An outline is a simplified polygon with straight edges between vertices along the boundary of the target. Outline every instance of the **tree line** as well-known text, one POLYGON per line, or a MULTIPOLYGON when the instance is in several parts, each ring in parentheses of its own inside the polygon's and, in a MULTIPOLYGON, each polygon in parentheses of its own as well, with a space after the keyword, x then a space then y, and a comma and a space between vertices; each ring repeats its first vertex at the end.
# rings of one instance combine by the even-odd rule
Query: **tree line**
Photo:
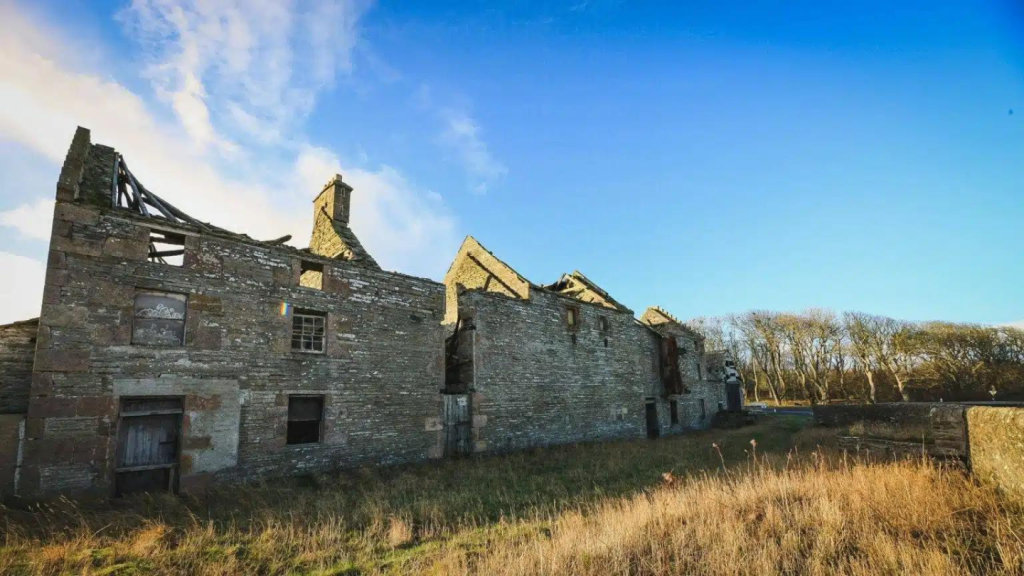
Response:
POLYGON ((813 309, 798 313, 755 311, 722 317, 701 317, 688 324, 705 337, 706 350, 724 349, 730 352, 744 381, 747 401, 805 401, 812 404, 839 401, 877 402, 906 401, 1024 400, 1024 329, 944 322, 914 322, 858 312, 835 313, 829 310, 813 309))

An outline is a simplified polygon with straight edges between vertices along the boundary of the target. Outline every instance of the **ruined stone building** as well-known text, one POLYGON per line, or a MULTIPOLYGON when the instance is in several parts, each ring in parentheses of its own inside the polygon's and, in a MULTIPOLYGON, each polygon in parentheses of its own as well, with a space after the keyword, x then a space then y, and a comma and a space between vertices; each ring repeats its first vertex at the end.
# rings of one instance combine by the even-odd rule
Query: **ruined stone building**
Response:
POLYGON ((351 188, 337 175, 316 196, 310 248, 300 250, 284 244, 288 237, 263 242, 194 219, 138 182, 117 150, 90 142, 89 130, 77 130, 58 180, 43 300, 40 318, 0 327, 0 495, 38 496, 59 493, 117 494, 151 489, 190 490, 215 481, 314 472, 367 464, 391 464, 560 443, 652 436, 706 427, 726 403, 723 381, 708 377, 700 337, 662 309, 650 308, 640 318, 579 272, 568 273, 551 285, 534 285, 471 238, 465 240, 443 283, 382 270, 349 227, 351 188))

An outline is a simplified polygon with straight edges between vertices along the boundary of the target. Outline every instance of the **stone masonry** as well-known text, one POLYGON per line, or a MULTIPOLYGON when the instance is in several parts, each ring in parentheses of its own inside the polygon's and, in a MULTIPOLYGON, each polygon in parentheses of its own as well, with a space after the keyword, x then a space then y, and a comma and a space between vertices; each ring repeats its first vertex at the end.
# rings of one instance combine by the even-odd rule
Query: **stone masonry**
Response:
POLYGON ((706 379, 699 337, 658 308, 639 319, 577 271, 546 287, 532 285, 470 238, 457 257, 445 284, 380 269, 349 228, 350 187, 337 175, 314 200, 314 228, 309 249, 299 250, 277 241, 262 242, 196 221, 150 193, 128 173, 115 149, 91 143, 89 130, 78 129, 59 177, 40 319, 0 328, 0 414, 9 413, 0 427, 0 493, 32 497, 61 493, 113 494, 144 482, 163 482, 168 489, 194 490, 214 481, 314 472, 362 465, 414 462, 443 456, 450 429, 445 418, 446 393, 461 392, 468 398, 473 453, 650 434, 651 403, 660 433, 707 427, 724 397, 721 383, 706 379), (678 342, 678 367, 684 390, 665 392, 664 341, 678 342), (161 218, 157 209, 182 218, 161 218))
POLYGON ((448 318, 472 329, 459 332, 460 352, 455 355, 467 367, 451 377, 461 380, 448 386, 471 394, 473 452, 500 451, 549 444, 635 437, 649 434, 647 404, 653 404, 658 435, 708 427, 725 396, 722 383, 705 380, 700 337, 661 309, 650 308, 640 320, 579 272, 568 273, 550 287, 532 284, 470 236, 463 245, 445 279, 448 289, 448 318), (686 391, 676 394, 666 392, 661 377, 660 342, 673 338, 680 352, 675 359, 686 391))
POLYGON ((0 414, 22 414, 27 410, 33 367, 33 356, 36 344, 38 325, 38 318, 0 327, 0 414))

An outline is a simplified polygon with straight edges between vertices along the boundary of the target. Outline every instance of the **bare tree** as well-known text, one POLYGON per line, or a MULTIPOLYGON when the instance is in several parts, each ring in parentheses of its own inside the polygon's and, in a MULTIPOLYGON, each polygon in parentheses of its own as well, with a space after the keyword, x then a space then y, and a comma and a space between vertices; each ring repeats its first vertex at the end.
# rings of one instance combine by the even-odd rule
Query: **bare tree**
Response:
POLYGON ((877 388, 874 377, 875 373, 879 368, 872 350, 872 342, 875 337, 874 324, 874 317, 868 314, 856 312, 845 312, 844 317, 844 322, 849 340, 849 349, 856 367, 864 373, 868 384, 868 398, 871 403, 877 403, 877 388))
POLYGON ((866 316, 871 335, 868 341, 870 352, 876 365, 892 378, 903 401, 910 401, 908 386, 920 343, 919 333, 916 324, 883 316, 866 316))

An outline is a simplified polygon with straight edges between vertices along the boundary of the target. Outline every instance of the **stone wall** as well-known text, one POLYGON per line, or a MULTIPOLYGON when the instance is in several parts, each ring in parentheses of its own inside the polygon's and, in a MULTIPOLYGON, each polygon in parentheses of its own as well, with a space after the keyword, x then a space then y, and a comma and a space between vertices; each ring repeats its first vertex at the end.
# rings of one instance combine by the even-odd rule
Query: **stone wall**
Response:
MULTIPOLYGON (((19 453, 17 494, 30 497, 58 493, 112 494, 117 477, 118 435, 137 429, 125 424, 154 416, 181 420, 177 432, 180 487, 188 491, 216 480, 312 472, 363 465, 411 462, 444 455, 447 435, 441 419, 445 371, 445 338, 461 315, 466 342, 457 358, 470 359, 465 380, 471 391, 473 449, 482 452, 647 435, 647 402, 656 406, 658 431, 663 434, 708 427, 726 398, 723 384, 708 379, 698 336, 667 316, 658 328, 635 320, 632 312, 606 297, 598 305, 530 283, 469 238, 445 284, 380 270, 347 226, 347 209, 319 212, 347 250, 337 259, 193 223, 182 224, 110 206, 117 154, 112 148, 90 144, 88 131, 78 130, 58 180, 41 315, 37 324, 6 327, 0 333, 0 400, 4 410, 28 413, 0 420, 0 491, 9 491, 19 453), (289 442, 289 402, 292 395, 306 396, 303 406, 323 407, 309 443, 289 442), (687 393, 665 396, 660 363, 664 338, 677 341, 679 369, 687 393), (298 313, 324 328, 323 348, 296 350, 292 327, 298 313), (183 242, 181 265, 149 261, 151 237, 183 242), (566 322, 569 309, 579 314, 574 326, 566 322)), ((335 177, 335 207, 349 198, 335 177)), ((167 446, 169 434, 152 440, 167 446)))
POLYGON ((994 483, 1008 495, 1020 502, 1024 503, 1024 408, 1016 407, 985 407, 976 406, 967 408, 967 418, 971 465, 973 473, 984 481, 994 483))
POLYGON ((883 403, 870 405, 818 405, 813 408, 815 425, 848 428, 850 436, 871 438, 874 446, 887 439, 899 443, 915 443, 919 446, 923 444, 928 452, 936 456, 949 457, 967 457, 967 441, 964 405, 947 403, 883 403))
MULTIPOLYGON (((91 202, 89 192, 111 190, 113 151, 87 142, 78 189, 69 174, 64 192, 58 191, 26 429, 27 439, 21 487, 23 495, 61 491, 111 491, 120 400, 125 397, 173 396, 182 398, 185 409, 180 482, 186 489, 218 476, 242 478, 257 474, 307 472, 371 463, 409 462, 437 455, 440 440, 436 423, 444 374, 443 341, 444 286, 435 282, 312 255, 287 247, 261 244, 246 237, 202 231, 192 226, 174 225, 91 202), (165 291, 187 295, 184 345, 156 346, 133 343, 134 297, 139 290, 165 291), (325 412, 321 443, 286 445, 289 394, 322 394, 325 412), (291 349, 292 316, 298 307, 326 314, 326 351, 321 355, 291 349), (164 228, 185 236, 184 265, 174 266, 147 261, 148 234, 164 228), (300 286, 301 260, 324 266, 323 291, 300 286)), ((68 161, 83 157, 74 147, 84 145, 77 137, 68 161)))
POLYGON ((38 319, 26 321, 0 326, 0 414, 22 414, 27 411, 38 325, 38 319))
POLYGON ((487 292, 462 290, 458 297, 459 315, 472 325, 473 389, 472 406, 475 452, 502 451, 535 446, 647 435, 645 408, 648 398, 656 401, 662 434, 709 426, 717 407, 720 384, 697 380, 695 362, 686 366, 691 392, 675 398, 663 398, 658 366, 659 358, 658 335, 636 321, 631 313, 589 304, 541 289, 533 289, 528 301, 487 292), (574 331, 567 328, 566 309, 571 307, 579 310, 579 322, 574 331), (670 424, 670 400, 678 401, 679 424, 670 424), (599 317, 608 318, 608 330, 601 332, 599 317), (700 406, 702 398, 706 406, 702 417, 700 406))
POLYGON ((18 469, 18 464, 20 441, 24 431, 24 414, 0 414, 0 502, 15 493, 15 481, 18 469))

